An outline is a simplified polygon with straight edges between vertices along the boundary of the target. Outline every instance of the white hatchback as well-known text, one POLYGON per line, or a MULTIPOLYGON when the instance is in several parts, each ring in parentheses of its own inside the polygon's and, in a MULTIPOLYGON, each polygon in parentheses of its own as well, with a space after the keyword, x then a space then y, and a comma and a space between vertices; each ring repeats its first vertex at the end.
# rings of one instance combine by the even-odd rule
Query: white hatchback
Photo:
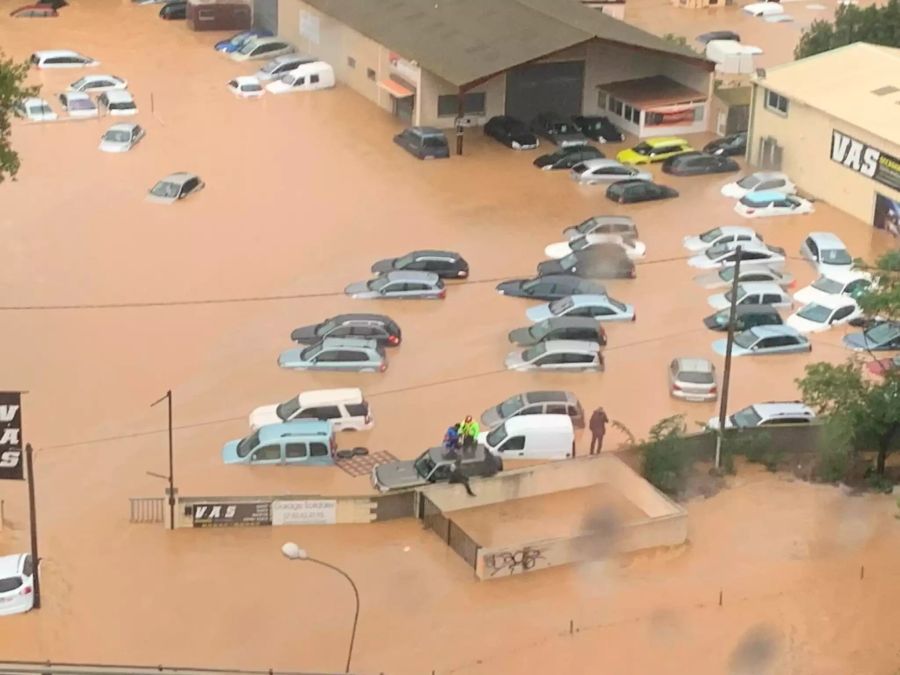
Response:
MULTIPOLYGON (((736 305, 768 305, 778 308, 790 308, 793 304, 791 297, 783 288, 776 283, 768 282, 749 282, 738 284, 736 305)), ((719 294, 714 294, 708 298, 708 303, 714 310, 720 310, 730 307, 732 296, 732 290, 719 294)))
POLYGON ((683 242, 684 248, 691 252, 701 252, 718 245, 741 242, 762 241, 762 237, 751 228, 740 226, 721 226, 706 231, 698 235, 684 237, 683 242))
POLYGON ((98 66, 100 62, 72 50, 45 50, 34 52, 30 58, 30 63, 34 66, 40 69, 73 68, 98 66))
POLYGON ((41 98, 33 97, 25 99, 15 107, 17 114, 31 121, 49 121, 56 120, 58 116, 52 109, 47 101, 41 98))
POLYGON ((104 74, 97 74, 95 75, 87 75, 71 83, 68 88, 69 91, 85 92, 99 92, 115 90, 123 90, 127 88, 127 81, 114 75, 104 74))
POLYGON ((795 186, 785 173, 778 172, 760 171, 743 177, 735 182, 728 183, 721 188, 721 195, 732 198, 739 199, 752 192, 776 191, 787 194, 793 194, 797 191, 795 186))
POLYGON ((807 304, 788 317, 786 324, 802 334, 825 331, 834 326, 846 324, 862 315, 862 311, 854 300, 846 296, 833 296, 832 298, 807 304))
POLYGON ((869 273, 853 270, 845 271, 830 271, 826 274, 820 276, 811 284, 794 293, 795 300, 801 303, 808 303, 826 301, 836 296, 845 295, 855 299, 871 285, 872 279, 869 273))
POLYGON ((33 578, 34 568, 30 554, 14 554, 0 557, 0 615, 8 615, 27 612, 32 609, 34 601, 33 586, 33 578))
POLYGON ((64 92, 58 95, 62 107, 71 118, 90 118, 98 116, 98 109, 96 104, 87 93, 76 92, 64 92))
POLYGON ((264 95, 265 91, 257 78, 252 76, 240 76, 229 81, 227 86, 234 95, 241 98, 258 98, 264 95))
POLYGON ((742 264, 759 265, 763 264, 769 266, 778 267, 784 265, 786 258, 785 252, 782 248, 768 245, 760 241, 737 242, 722 244, 707 249, 703 252, 688 259, 688 266, 698 269, 719 269, 732 266, 740 259, 742 264), (740 253, 736 250, 740 246, 740 253))
POLYGON ((825 274, 849 270, 853 268, 853 260, 845 245, 837 235, 827 232, 811 232, 804 241, 799 252, 815 265, 820 274, 825 274))
POLYGON ((561 259, 573 252, 587 250, 594 246, 604 244, 616 244, 624 250, 629 259, 642 259, 646 254, 646 245, 642 242, 631 238, 613 234, 592 234, 582 237, 554 243, 547 246, 544 251, 547 257, 553 259, 561 259))
POLYGON ((627 166, 615 160, 602 158, 584 161, 574 166, 571 170, 570 174, 573 180, 582 184, 592 185, 602 183, 611 183, 624 180, 641 180, 650 181, 654 178, 651 173, 639 169, 633 166, 627 166))
POLYGON ((755 218, 792 215, 805 215, 813 212, 814 208, 811 202, 796 195, 787 195, 779 192, 769 191, 767 192, 756 192, 745 195, 734 206, 735 212, 746 218, 755 218))
POLYGON ((760 2, 747 5, 743 7, 743 11, 757 17, 769 17, 784 14, 784 9, 778 1, 773 0, 769 2, 760 2))

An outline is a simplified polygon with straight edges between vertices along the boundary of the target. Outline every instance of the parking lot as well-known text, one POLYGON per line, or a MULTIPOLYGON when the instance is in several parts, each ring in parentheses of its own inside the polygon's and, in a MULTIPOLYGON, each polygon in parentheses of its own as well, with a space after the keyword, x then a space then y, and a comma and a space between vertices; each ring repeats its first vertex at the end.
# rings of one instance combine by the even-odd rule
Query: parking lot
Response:
MULTIPOLYGON (((678 402, 668 396, 666 368, 673 357, 699 355, 722 365, 700 320, 712 311, 687 264, 681 238, 721 224, 743 224, 719 189, 734 176, 659 179, 682 193, 678 199, 641 205, 615 205, 600 186, 579 187, 563 172, 541 173, 530 164, 540 151, 515 153, 469 130, 465 157, 425 163, 410 158, 390 142, 400 124, 346 88, 245 102, 229 95, 224 82, 256 67, 231 62, 209 46, 219 37, 159 21, 154 10, 112 0, 98 0, 69 8, 60 19, 13 25, 4 0, 0 28, 7 54, 21 58, 40 48, 75 48, 102 61, 99 70, 128 78, 148 135, 134 151, 122 156, 99 153, 96 147, 108 119, 16 125, 12 139, 24 162, 18 180, 0 186, 0 224, 8 245, 1 277, 7 387, 26 389, 24 435, 36 447, 47 607, 3 626, 7 656, 157 662, 164 659, 210 665, 331 668, 344 643, 345 608, 332 601, 347 589, 284 567, 277 552, 283 533, 269 529, 168 533, 127 524, 127 497, 161 495, 163 483, 145 473, 166 471, 165 411, 148 406, 171 388, 175 403, 176 482, 182 495, 339 494, 371 492, 367 476, 352 477, 336 468, 225 467, 219 454, 224 441, 245 435, 250 409, 311 389, 359 385, 371 402, 376 427, 366 434, 338 436, 341 448, 359 445, 409 459, 439 441, 447 425, 527 389, 571 389, 589 410, 598 405, 638 437, 662 417, 684 413, 693 425, 715 414, 715 405, 678 402), (525 324, 526 301, 500 297, 493 288, 502 279, 529 275, 564 228, 599 213, 632 215, 648 248, 636 280, 605 282, 612 297, 636 305, 637 321, 607 326, 606 372, 595 374, 524 374, 504 371, 507 331, 525 324), (384 374, 318 374, 283 371, 275 363, 293 328, 346 310, 389 313, 403 328, 403 345, 390 351, 384 374), (461 251, 472 268, 470 281, 449 284, 446 300, 420 303, 351 301, 342 294, 345 284, 368 277, 372 261, 430 246, 461 251), (200 194, 169 207, 144 202, 145 191, 160 177, 180 169, 198 173, 208 185, 200 194)), ((494 647, 491 631, 529 611, 544 615, 518 637, 529 640, 565 627, 575 598, 612 594, 609 617, 623 620, 628 606, 646 610, 666 587, 669 572, 655 561, 638 562, 612 591, 616 570, 556 570, 489 589, 473 586, 467 571, 438 540, 411 521, 387 525, 285 530, 357 571, 367 603, 358 647, 365 672, 423 672, 438 665, 450 672, 521 672, 503 662, 487 669, 459 665, 494 647)), ((730 407, 798 396, 793 382, 812 361, 845 359, 838 329, 814 337, 812 354, 735 359, 730 407)), ((765 239, 794 255, 810 230, 835 231, 857 257, 871 258, 889 245, 887 237, 819 202, 813 215, 753 222, 765 239)), ((705 541, 701 560, 679 560, 684 587, 668 600, 692 603, 705 570, 722 553, 705 541)), ((8 519, 16 526, 1 536, 7 551, 24 546, 24 492, 4 488, 8 519)), ((792 525, 809 529, 818 500, 835 501, 826 488, 803 486, 792 525)), ((48 100, 81 74, 63 70, 33 74, 48 100)), ((692 538, 710 538, 729 523, 704 504, 692 538)), ((783 484, 750 478, 747 498, 787 500, 783 484)), ((728 617, 727 633, 736 635, 770 610, 756 605, 728 617)), ((819 563, 827 579, 855 563, 842 554, 819 563)), ((808 264, 792 258, 787 265, 802 287, 816 276, 808 264)), ((872 544, 874 565, 897 554, 886 543, 872 544)), ((727 577, 754 597, 760 583, 728 572, 727 577)), ((815 653, 827 642, 807 625, 802 633, 815 653)), ((792 554, 786 542, 766 565, 786 565, 792 554)), ((615 428, 606 436, 609 449, 627 439, 615 428)), ((783 521, 777 508, 759 514, 770 525, 783 521)), ((722 508, 739 514, 741 503, 731 495, 722 508)), ((722 645, 709 663, 724 664, 728 650, 722 645)), ((868 500, 859 509, 887 517, 868 500)), ((860 590, 860 605, 878 602, 860 590)), ((845 672, 823 668, 780 672, 845 672)), ((643 645, 643 633, 622 644, 643 645)), ((520 643, 507 633, 506 648, 520 643)))

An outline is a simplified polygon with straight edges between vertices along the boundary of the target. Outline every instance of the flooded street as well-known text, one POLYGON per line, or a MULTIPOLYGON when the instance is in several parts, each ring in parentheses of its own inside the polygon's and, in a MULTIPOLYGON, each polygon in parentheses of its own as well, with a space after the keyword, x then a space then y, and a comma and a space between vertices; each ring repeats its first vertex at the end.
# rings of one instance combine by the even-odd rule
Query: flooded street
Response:
MULTIPOLYGON (((390 142, 398 122, 348 89, 239 101, 224 86, 234 75, 252 73, 260 63, 236 64, 211 48, 221 33, 190 33, 181 22, 161 22, 154 7, 134 7, 126 0, 73 1, 57 20, 14 20, 7 16, 18 3, 0 0, 0 47, 19 60, 37 49, 72 48, 102 61, 93 71, 126 77, 148 134, 133 151, 118 156, 96 150, 110 119, 15 125, 12 141, 23 162, 17 181, 0 184, 0 228, 8 248, 0 277, 4 389, 24 389, 23 434, 36 448, 44 608, 0 621, 0 651, 6 658, 335 671, 342 665, 352 611, 350 591, 337 575, 284 560, 278 550, 288 538, 352 574, 363 601, 354 664, 359 673, 475 673, 570 672, 670 672, 673 661, 700 675, 726 673, 744 634, 762 624, 777 634, 769 674, 887 673, 899 660, 894 627, 900 618, 900 544, 889 498, 846 497, 838 488, 790 482, 749 468, 714 499, 689 504, 690 545, 680 550, 478 584, 461 559, 415 520, 361 526, 175 531, 128 523, 128 497, 162 496, 164 483, 146 472, 166 474, 165 410, 149 406, 170 388, 174 401, 176 483, 182 495, 351 494, 371 493, 368 476, 352 477, 337 468, 225 467, 219 454, 224 441, 246 435, 249 411, 311 389, 360 386, 370 401, 376 425, 370 433, 339 435, 339 442, 410 459, 439 441, 447 425, 527 389, 569 389, 591 410, 598 405, 639 438, 660 418, 683 412, 692 426, 715 415, 715 405, 678 402, 668 396, 666 368, 674 356, 704 355, 722 368, 700 319, 711 312, 680 244, 684 236, 741 220, 718 190, 734 176, 661 179, 682 193, 675 201, 614 206, 599 187, 578 187, 562 171, 549 175, 530 166, 536 152, 516 154, 470 130, 463 159, 418 163, 390 142), (529 302, 497 295, 497 280, 532 275, 547 243, 561 240, 561 230, 594 214, 633 215, 648 252, 635 280, 606 282, 612 297, 636 305, 637 322, 607 325, 606 372, 575 375, 509 373, 503 368, 508 330, 525 325, 529 302), (348 310, 388 313, 403 328, 403 346, 390 350, 384 374, 298 373, 277 368, 278 353, 291 346, 290 330, 348 310), (371 262, 418 248, 458 249, 471 265, 471 281, 449 284, 446 301, 413 303, 355 301, 343 296, 344 285, 368 277, 371 262), (208 187, 171 207, 143 201, 153 182, 174 171, 195 171, 208 187), (568 637, 569 621, 594 628, 568 637)), ((808 362, 846 359, 840 328, 814 337, 812 354, 735 359, 730 407, 798 396, 793 382, 808 362)), ((835 231, 856 256, 870 259, 890 245, 887 236, 819 202, 813 215, 753 222, 766 241, 786 248, 799 288, 816 276, 796 253, 809 230, 835 231)), ((6 523, 0 534, 2 554, 25 550, 28 541, 25 485, 1 483, 6 523)), ((84 70, 32 71, 44 97, 51 100, 84 70)), ((625 434, 610 428, 607 450, 627 440, 625 434)))

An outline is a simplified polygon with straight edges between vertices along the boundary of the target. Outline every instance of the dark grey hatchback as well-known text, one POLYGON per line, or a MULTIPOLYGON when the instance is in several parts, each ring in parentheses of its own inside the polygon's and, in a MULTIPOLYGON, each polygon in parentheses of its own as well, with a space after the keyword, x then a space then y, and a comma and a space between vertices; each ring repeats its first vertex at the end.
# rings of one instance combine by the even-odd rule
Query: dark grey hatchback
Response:
POLYGON ((383 274, 395 270, 407 270, 432 272, 444 279, 463 279, 469 276, 469 266, 465 259, 457 252, 438 250, 418 250, 399 257, 380 260, 372 265, 371 271, 376 274, 383 274))
POLYGON ((531 346, 547 340, 576 340, 594 342, 598 343, 601 347, 607 344, 606 332, 598 321, 591 317, 555 317, 541 321, 530 326, 515 329, 508 334, 508 339, 511 343, 522 346, 531 346))
POLYGON ((598 295, 606 294, 606 287, 592 280, 569 274, 549 274, 529 279, 514 279, 501 282, 495 289, 502 295, 550 301, 573 295, 583 294, 598 295))
POLYGON ((416 157, 420 159, 449 158, 450 154, 447 139, 441 130, 431 127, 409 127, 393 137, 394 142, 416 157))
POLYGON ((291 332, 291 340, 301 344, 315 344, 327 338, 352 338, 369 339, 377 341, 380 346, 398 346, 402 340, 401 328, 389 317, 384 315, 360 313, 352 313, 333 316, 317 324, 300 327, 291 332))

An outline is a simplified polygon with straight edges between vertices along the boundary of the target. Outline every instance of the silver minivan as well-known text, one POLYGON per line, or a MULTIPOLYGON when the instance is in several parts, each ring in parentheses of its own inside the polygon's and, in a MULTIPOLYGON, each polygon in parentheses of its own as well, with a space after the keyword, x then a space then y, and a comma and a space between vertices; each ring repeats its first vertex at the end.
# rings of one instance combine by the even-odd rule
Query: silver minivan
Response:
POLYGON ((511 397, 495 406, 490 407, 481 414, 481 424, 488 428, 493 428, 500 425, 506 420, 519 415, 565 414, 570 417, 575 428, 583 428, 585 423, 583 408, 575 394, 567 391, 557 390, 523 392, 511 397))

